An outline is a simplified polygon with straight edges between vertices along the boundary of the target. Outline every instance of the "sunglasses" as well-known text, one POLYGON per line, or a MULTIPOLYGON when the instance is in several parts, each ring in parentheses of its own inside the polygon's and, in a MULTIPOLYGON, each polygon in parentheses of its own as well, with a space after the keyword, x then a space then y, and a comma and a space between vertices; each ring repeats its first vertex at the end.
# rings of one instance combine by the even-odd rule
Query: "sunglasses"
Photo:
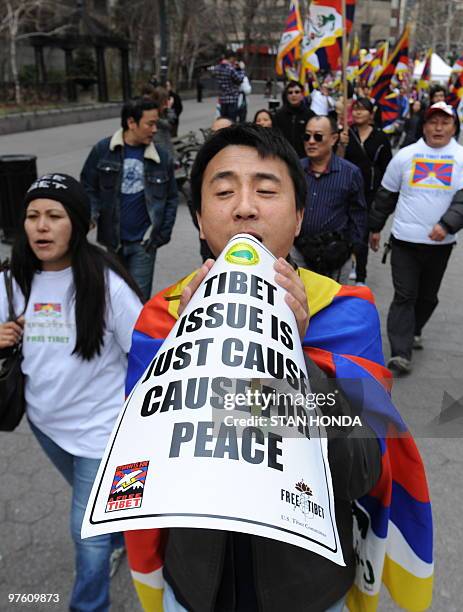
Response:
POLYGON ((324 135, 319 133, 311 134, 305 133, 303 137, 304 142, 308 142, 312 139, 312 137, 315 142, 319 143, 323 142, 324 138, 324 135))

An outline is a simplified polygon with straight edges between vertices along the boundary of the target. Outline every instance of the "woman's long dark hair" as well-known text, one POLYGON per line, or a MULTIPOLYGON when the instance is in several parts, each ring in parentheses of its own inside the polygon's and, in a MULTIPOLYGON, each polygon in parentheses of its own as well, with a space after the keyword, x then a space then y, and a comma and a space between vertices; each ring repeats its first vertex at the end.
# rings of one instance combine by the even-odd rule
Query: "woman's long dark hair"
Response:
MULTIPOLYGON (((76 342, 73 353, 88 361, 101 354, 106 326, 106 310, 108 301, 107 280, 106 276, 108 269, 112 270, 123 279, 132 290, 142 299, 141 293, 135 282, 115 257, 97 246, 88 242, 86 234, 81 224, 70 208, 66 208, 72 224, 72 234, 70 242, 71 263, 74 282, 75 316, 76 324, 76 342)), ((35 255, 30 247, 24 227, 24 218, 13 247, 10 267, 14 278, 18 284, 27 302, 29 300, 34 275, 42 270, 42 263, 35 255)))

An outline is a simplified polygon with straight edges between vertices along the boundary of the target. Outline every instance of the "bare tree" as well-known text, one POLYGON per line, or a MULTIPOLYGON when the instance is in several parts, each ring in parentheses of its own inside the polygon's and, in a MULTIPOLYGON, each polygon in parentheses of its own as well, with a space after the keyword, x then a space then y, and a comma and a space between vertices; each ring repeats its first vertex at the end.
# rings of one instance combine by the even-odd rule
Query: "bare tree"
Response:
POLYGON ((186 78, 190 87, 192 83, 194 71, 199 57, 213 54, 221 37, 211 28, 211 24, 216 24, 218 20, 218 14, 216 8, 209 3, 199 0, 194 3, 188 0, 175 0, 171 4, 171 74, 176 81, 186 78))
POLYGON ((46 35, 52 35, 64 31, 67 26, 61 26, 53 29, 43 28, 42 25, 45 21, 44 17, 55 14, 58 7, 56 0, 3 0, 0 10, 0 33, 5 32, 9 51, 10 66, 15 88, 15 100, 17 105, 21 104, 22 100, 17 57, 17 43, 32 36, 37 34, 46 35))
POLYGON ((463 3, 455 0, 449 0, 443 3, 438 3, 433 0, 421 0, 417 8, 416 29, 415 35, 417 48, 421 50, 431 47, 436 51, 447 57, 454 51, 460 53, 463 42, 463 3))
POLYGON ((139 79, 143 74, 148 63, 150 71, 153 69, 153 60, 156 54, 156 50, 159 27, 157 2, 150 0, 119 0, 114 8, 113 17, 113 25, 116 31, 122 34, 131 41, 131 48, 132 66, 135 76, 135 80, 139 79))

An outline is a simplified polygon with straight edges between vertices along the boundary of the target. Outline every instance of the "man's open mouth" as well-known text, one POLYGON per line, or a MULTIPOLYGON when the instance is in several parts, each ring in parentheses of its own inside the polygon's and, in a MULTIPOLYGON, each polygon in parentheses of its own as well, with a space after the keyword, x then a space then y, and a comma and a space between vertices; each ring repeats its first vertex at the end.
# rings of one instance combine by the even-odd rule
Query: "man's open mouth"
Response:
POLYGON ((263 239, 261 235, 253 231, 245 230, 243 230, 238 233, 242 233, 250 235, 257 239, 258 241, 262 243, 263 241, 263 239))

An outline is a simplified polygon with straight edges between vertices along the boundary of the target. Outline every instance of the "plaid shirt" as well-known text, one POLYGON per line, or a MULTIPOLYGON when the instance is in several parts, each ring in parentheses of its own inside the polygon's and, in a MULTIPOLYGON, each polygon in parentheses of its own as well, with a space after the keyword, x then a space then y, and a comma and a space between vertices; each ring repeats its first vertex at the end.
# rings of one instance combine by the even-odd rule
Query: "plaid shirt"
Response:
POLYGON ((237 104, 240 91, 239 87, 245 75, 244 71, 239 69, 233 68, 231 64, 227 62, 222 62, 214 67, 213 71, 217 81, 220 90, 219 101, 220 104, 237 104))

